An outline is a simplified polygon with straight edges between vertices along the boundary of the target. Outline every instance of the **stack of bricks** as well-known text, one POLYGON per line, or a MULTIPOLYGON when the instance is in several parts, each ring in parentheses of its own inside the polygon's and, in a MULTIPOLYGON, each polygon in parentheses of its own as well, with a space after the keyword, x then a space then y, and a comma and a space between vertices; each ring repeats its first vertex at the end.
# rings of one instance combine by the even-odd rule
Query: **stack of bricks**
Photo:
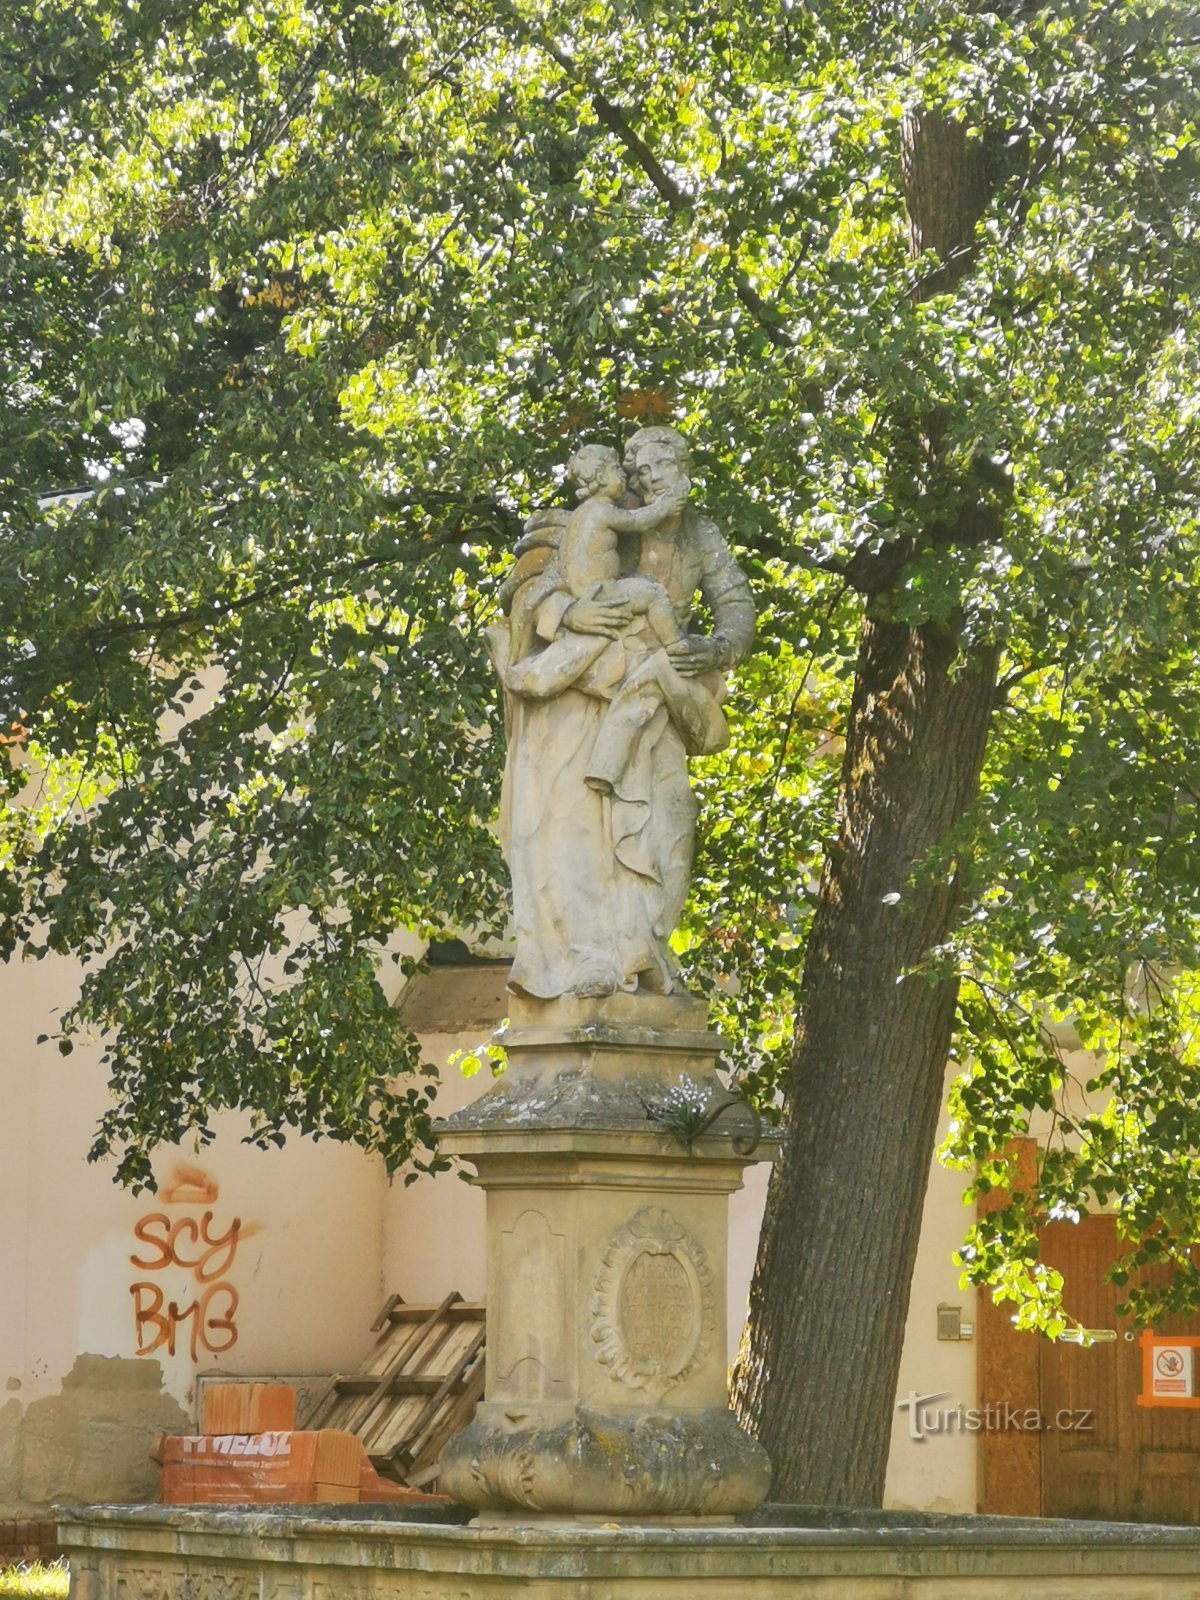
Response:
POLYGON ((286 1384, 242 1383, 209 1383, 203 1393, 199 1433, 204 1436, 220 1436, 293 1430, 296 1422, 296 1389, 286 1384))
POLYGON ((34 1561, 51 1562, 59 1555, 57 1541, 57 1523, 52 1520, 0 1519, 0 1567, 34 1561))
POLYGON ((444 1503, 444 1497, 431 1496, 378 1477, 359 1438, 338 1429, 295 1430, 295 1390, 287 1385, 223 1384, 210 1386, 205 1395, 199 1436, 165 1435, 161 1442, 162 1499, 165 1504, 386 1503, 444 1503))

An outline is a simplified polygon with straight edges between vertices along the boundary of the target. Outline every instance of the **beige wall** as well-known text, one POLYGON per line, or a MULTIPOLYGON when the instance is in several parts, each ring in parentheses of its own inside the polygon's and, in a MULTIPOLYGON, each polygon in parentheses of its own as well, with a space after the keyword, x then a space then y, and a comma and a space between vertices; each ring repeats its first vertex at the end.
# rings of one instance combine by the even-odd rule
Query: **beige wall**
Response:
POLYGON ((233 1374, 321 1373, 356 1363, 370 1341, 369 1328, 381 1300, 384 1185, 381 1163, 350 1147, 296 1140, 282 1150, 260 1151, 239 1142, 244 1126, 234 1117, 219 1118, 217 1142, 201 1152, 167 1150, 154 1162, 161 1192, 136 1198, 112 1182, 111 1168, 88 1165, 85 1155, 108 1096, 96 1049, 78 1048, 69 1059, 35 1040, 73 995, 78 970, 68 961, 51 960, 0 967, 0 1287, 0 1514, 53 1497, 118 1498, 154 1490, 146 1453, 154 1431, 187 1426, 197 1373, 219 1368, 233 1374), (188 1188, 173 1182, 183 1167, 197 1169, 188 1188), (180 1311, 169 1350, 172 1301, 180 1311))
MULTIPOLYGON (((390 1181, 384 1207, 383 1274, 387 1293, 399 1293, 409 1302, 437 1304, 453 1290, 465 1299, 482 1301, 485 1297, 484 1194, 451 1172, 431 1177, 423 1176, 407 1187, 399 1176, 390 1181)), ((486 1064, 474 1078, 465 1079, 456 1067, 445 1068, 435 1104, 436 1116, 446 1117, 481 1094, 490 1080, 486 1064)), ((477 1029, 463 1034, 422 1035, 425 1057, 441 1067, 455 1050, 475 1048, 487 1034, 477 1029)))
MULTIPOLYGON (((936 1338, 938 1303, 961 1307, 962 1320, 977 1328, 975 1290, 959 1288, 960 1269, 952 1261, 974 1214, 963 1205, 964 1174, 942 1168, 935 1160, 930 1172, 898 1386, 898 1402, 911 1394, 944 1396, 931 1403, 936 1411, 972 1410, 977 1404, 976 1339, 944 1343, 936 1338)), ((884 1505, 899 1509, 974 1512, 976 1508, 976 1456, 978 1435, 968 1432, 956 1418, 948 1431, 926 1432, 922 1443, 911 1438, 908 1412, 897 1409, 894 1417, 884 1505)), ((944 1118, 938 1134, 939 1143, 946 1133, 944 1118)))

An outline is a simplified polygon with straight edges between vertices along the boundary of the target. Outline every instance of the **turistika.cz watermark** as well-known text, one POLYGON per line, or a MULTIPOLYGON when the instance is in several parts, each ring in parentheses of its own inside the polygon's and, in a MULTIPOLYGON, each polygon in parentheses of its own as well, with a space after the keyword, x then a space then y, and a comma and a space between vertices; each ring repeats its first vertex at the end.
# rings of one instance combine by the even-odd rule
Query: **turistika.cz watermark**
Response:
POLYGON ((898 1409, 907 1413, 908 1437, 915 1442, 924 1443, 929 1436, 958 1433, 969 1434, 1007 1432, 1057 1432, 1086 1433, 1094 1431, 1094 1410, 1080 1408, 1063 1408, 1050 1413, 1005 1402, 993 1402, 980 1407, 967 1407, 960 1402, 949 1407, 938 1404, 951 1398, 950 1391, 926 1394, 910 1391, 898 1404, 898 1409))

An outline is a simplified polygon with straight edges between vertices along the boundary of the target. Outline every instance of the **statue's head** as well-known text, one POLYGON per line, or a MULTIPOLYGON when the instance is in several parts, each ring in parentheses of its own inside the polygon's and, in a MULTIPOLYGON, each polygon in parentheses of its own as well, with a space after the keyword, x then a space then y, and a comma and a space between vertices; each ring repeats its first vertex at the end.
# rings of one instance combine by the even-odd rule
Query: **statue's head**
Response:
POLYGON ((588 443, 580 446, 572 455, 567 466, 568 480, 576 486, 578 498, 585 499, 605 489, 615 498, 621 495, 627 486, 618 452, 612 447, 596 443, 588 443))
POLYGON ((687 441, 677 430, 664 424, 639 429, 629 440, 625 452, 624 465, 631 487, 647 501, 675 485, 681 479, 690 477, 691 456, 687 441))

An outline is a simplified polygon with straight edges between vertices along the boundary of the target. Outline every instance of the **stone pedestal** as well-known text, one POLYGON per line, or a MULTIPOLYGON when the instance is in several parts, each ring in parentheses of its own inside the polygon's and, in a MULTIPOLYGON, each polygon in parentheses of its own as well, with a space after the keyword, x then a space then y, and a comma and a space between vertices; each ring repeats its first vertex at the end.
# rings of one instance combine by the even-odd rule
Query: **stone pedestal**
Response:
POLYGON ((509 1067, 482 1098, 435 1129, 442 1152, 470 1161, 488 1198, 488 1386, 474 1421, 451 1442, 443 1456, 442 1490, 486 1514, 521 1520, 594 1517, 644 1522, 666 1517, 725 1519, 754 1508, 767 1494, 771 1469, 762 1449, 741 1431, 727 1406, 726 1265, 728 1198, 748 1161, 771 1158, 773 1142, 754 1143, 753 1121, 743 1106, 725 1111, 692 1139, 705 1102, 715 1109, 724 1095, 715 1070, 721 1039, 707 1031, 706 1006, 693 999, 621 995, 601 1000, 524 1001, 513 996, 505 1042, 509 1067))

